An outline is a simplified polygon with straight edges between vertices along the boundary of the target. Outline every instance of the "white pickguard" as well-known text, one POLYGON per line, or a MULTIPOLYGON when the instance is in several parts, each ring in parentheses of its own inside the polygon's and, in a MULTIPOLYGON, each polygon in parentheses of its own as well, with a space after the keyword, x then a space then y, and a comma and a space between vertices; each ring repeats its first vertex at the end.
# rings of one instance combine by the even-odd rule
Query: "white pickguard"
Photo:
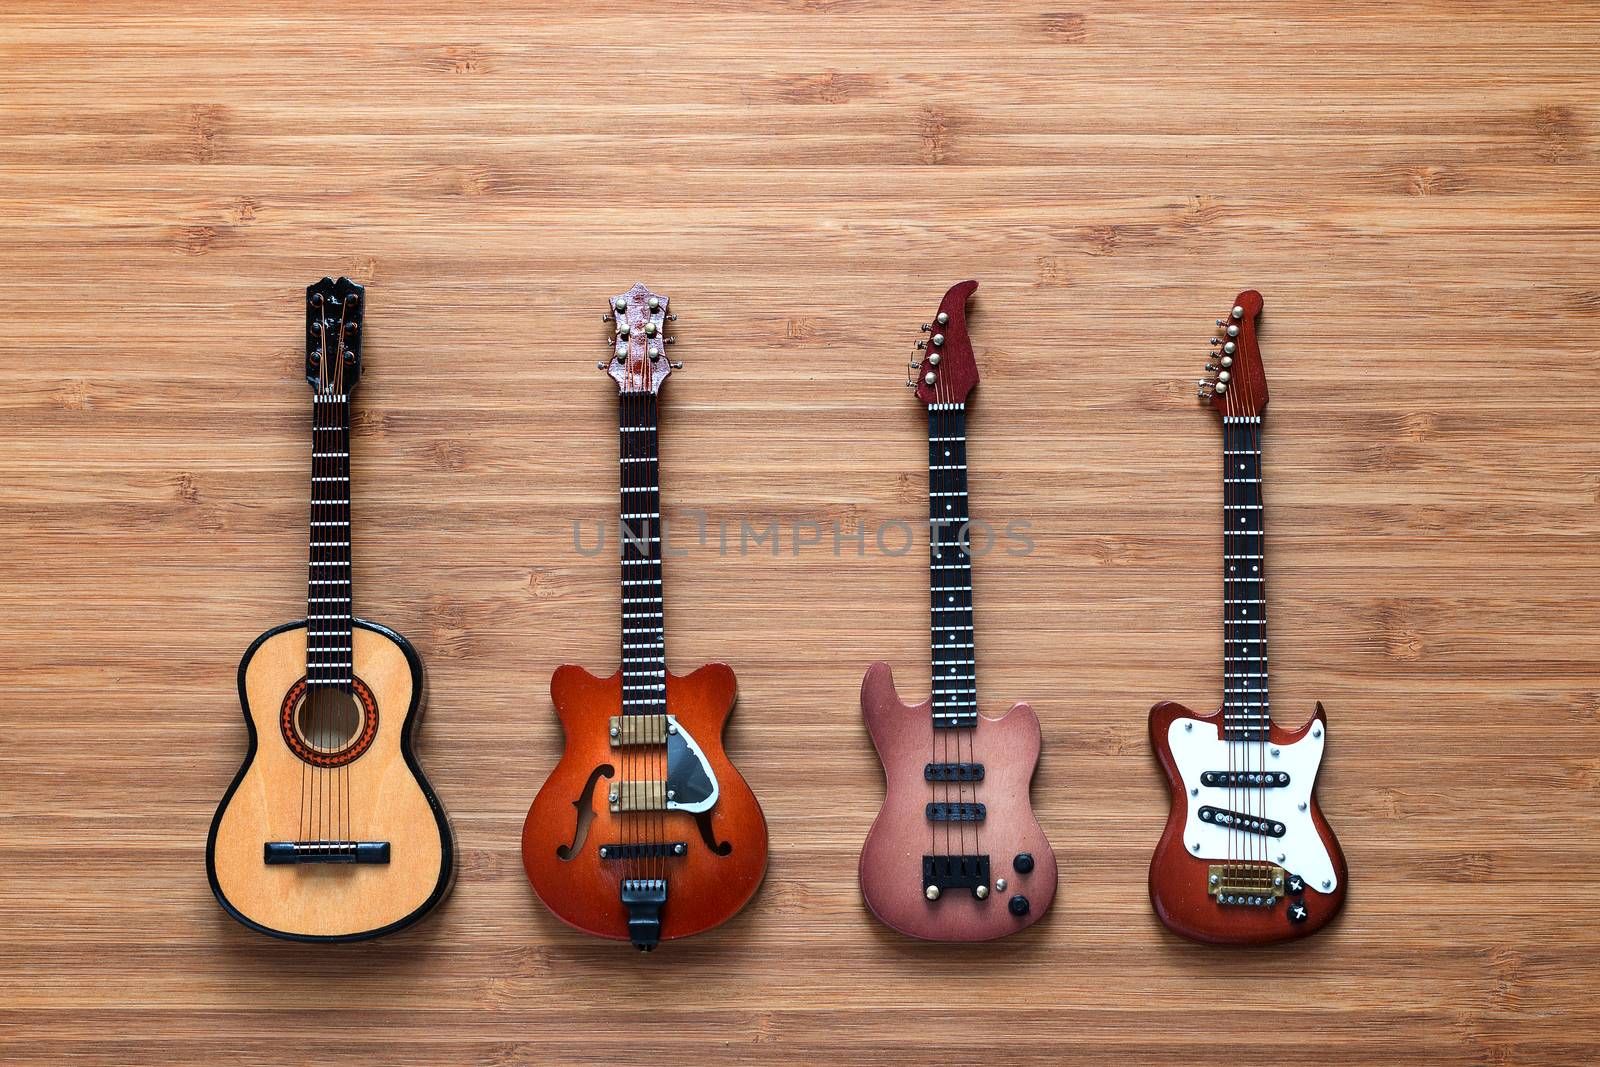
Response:
POLYGON ((1218 724, 1180 717, 1169 728, 1168 743, 1184 786, 1187 812, 1183 846, 1192 857, 1222 861, 1249 857, 1275 863, 1304 879, 1307 888, 1326 893, 1338 886, 1333 862, 1310 816, 1311 795, 1325 745, 1325 726, 1319 720, 1302 739, 1291 745, 1228 742, 1221 737, 1218 724), (1197 812, 1205 806, 1250 814, 1283 824, 1286 833, 1279 839, 1202 822, 1197 812), (1271 789, 1211 787, 1202 784, 1203 773, 1232 770, 1288 772, 1289 785, 1271 789))

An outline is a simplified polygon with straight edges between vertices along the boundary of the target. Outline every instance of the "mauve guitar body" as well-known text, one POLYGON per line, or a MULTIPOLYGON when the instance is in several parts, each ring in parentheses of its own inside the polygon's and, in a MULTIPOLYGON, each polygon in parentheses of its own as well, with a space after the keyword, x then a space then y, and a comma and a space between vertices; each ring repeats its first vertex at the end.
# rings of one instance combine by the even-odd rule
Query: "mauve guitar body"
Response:
POLYGON ((1030 788, 1042 742, 1038 719, 1027 704, 1017 704, 1001 718, 978 717, 976 728, 959 731, 935 730, 928 700, 912 707, 900 701, 889 666, 880 662, 870 666, 860 690, 863 716, 885 771, 885 799, 863 847, 858 870, 866 905, 881 922, 908 936, 940 941, 983 941, 1008 935, 1035 923, 1052 904, 1057 884, 1056 858, 1031 808, 1030 788), (977 791, 987 811, 981 826, 934 826, 925 816, 930 797, 959 800, 958 784, 926 782, 925 769, 930 761, 982 763, 986 773, 977 791), (992 879, 1004 880, 1005 887, 981 899, 967 891, 946 891, 933 901, 926 898, 923 882, 923 856, 952 854, 963 831, 968 845, 959 851, 988 855, 992 879), (1028 856, 1032 867, 1025 873, 1017 869, 1016 856, 1028 856), (1027 901, 1026 911, 1015 913, 1011 901, 1020 896, 1027 901))

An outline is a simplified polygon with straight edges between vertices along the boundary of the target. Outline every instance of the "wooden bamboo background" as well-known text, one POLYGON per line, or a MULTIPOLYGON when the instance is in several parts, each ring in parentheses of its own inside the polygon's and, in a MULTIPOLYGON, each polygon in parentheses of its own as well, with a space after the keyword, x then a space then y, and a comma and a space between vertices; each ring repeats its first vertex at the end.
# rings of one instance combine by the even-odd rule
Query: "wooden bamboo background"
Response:
POLYGON ((1600 813, 1600 444, 1599 6, 1587 3, 731 2, 694 5, 338 3, 87 5, 12 1, 0 23, 0 459, 0 1058, 7 1063, 1099 1063, 1578 1064, 1600 1057, 1600 813), (464 861, 453 897, 427 922, 387 941, 339 948, 276 943, 236 927, 210 899, 201 862, 207 822, 244 750, 234 666, 257 632, 302 613, 308 395, 298 369, 303 286, 341 271, 369 284, 368 343, 355 450, 358 611, 410 635, 431 673, 422 758, 454 820, 464 861), (778 553, 693 546, 667 569, 671 666, 728 660, 743 686, 729 746, 769 813, 774 862, 753 906, 719 931, 646 957, 568 932, 534 901, 519 868, 518 828, 560 740, 545 687, 556 664, 616 665, 615 564, 575 551, 571 526, 615 517, 614 389, 598 371, 606 297, 639 279, 673 296, 684 369, 667 387, 663 433, 668 508, 783 532, 778 553), (907 942, 874 924, 858 900, 854 861, 882 788, 856 704, 866 663, 890 659, 909 698, 926 687, 925 572, 919 557, 879 554, 870 531, 924 515, 923 424, 902 380, 914 337, 948 283, 980 278, 972 325, 984 376, 971 417, 975 513, 1031 522, 1032 555, 989 555, 976 570, 984 706, 1033 700, 1046 732, 1035 802, 1064 869, 1055 913, 1014 941, 962 949, 907 942), (1332 742, 1320 796, 1350 858, 1352 895, 1344 918, 1308 943, 1225 953, 1176 940, 1152 918, 1143 881, 1166 801, 1144 734, 1151 701, 1219 702, 1219 429, 1192 399, 1212 321, 1246 285, 1265 292, 1262 340, 1272 392, 1266 462, 1276 708, 1289 721, 1326 701, 1332 742), (833 553, 833 523, 869 529, 869 550, 833 553), (824 543, 792 549, 794 528, 820 522, 824 543))

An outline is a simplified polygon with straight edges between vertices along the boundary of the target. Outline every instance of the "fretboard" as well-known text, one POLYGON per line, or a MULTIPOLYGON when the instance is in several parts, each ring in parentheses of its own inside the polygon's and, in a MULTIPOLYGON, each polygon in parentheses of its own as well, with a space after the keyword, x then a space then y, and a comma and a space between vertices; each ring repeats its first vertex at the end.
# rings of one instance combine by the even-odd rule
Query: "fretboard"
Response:
POLYGON ((621 566, 621 661, 623 714, 660 714, 665 712, 664 618, 657 415, 657 400, 654 393, 621 393, 620 404, 621 566))
POLYGON ((963 728, 976 726, 977 710, 971 564, 966 533, 969 520, 965 409, 962 403, 936 403, 928 405, 929 517, 932 674, 932 717, 935 728, 963 728))
POLYGON ((350 686, 352 673, 352 615, 349 434, 349 403, 344 394, 316 393, 313 404, 309 568, 307 607, 307 680, 310 685, 350 686))
POLYGON ((1226 735, 1233 740, 1265 740, 1270 722, 1268 687, 1263 502, 1261 487, 1261 417, 1224 416, 1224 536, 1223 540, 1224 614, 1224 723, 1226 735))

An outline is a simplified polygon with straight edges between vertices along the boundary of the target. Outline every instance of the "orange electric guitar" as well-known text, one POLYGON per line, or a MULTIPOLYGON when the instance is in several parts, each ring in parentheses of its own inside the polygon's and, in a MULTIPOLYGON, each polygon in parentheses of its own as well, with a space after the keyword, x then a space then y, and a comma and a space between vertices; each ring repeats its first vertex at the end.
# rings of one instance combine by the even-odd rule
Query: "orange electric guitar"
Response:
POLYGON ((666 670, 657 420, 659 391, 675 366, 665 356, 669 301, 640 285, 613 299, 607 320, 616 323, 613 359, 600 365, 620 386, 621 568, 621 666, 604 680, 570 664, 558 668, 551 681, 552 698, 565 733, 565 753, 529 809, 522 840, 524 866, 536 894, 559 918, 583 932, 630 942, 646 952, 665 939, 687 936, 718 925, 739 911, 759 887, 768 850, 765 820, 757 799, 723 751, 722 732, 735 700, 736 682, 730 667, 715 662, 680 678, 666 670))

